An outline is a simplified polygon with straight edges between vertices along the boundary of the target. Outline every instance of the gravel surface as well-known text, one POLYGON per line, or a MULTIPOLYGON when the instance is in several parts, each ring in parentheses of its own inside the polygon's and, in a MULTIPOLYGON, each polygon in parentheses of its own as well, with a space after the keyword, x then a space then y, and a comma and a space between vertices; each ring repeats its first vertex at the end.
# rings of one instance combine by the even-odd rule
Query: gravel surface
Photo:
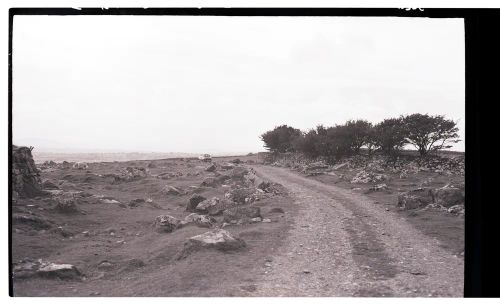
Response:
POLYGON ((383 206, 375 204, 366 197, 341 188, 329 185, 303 177, 286 169, 267 166, 253 166, 260 177, 282 184, 289 191, 299 209, 294 225, 284 243, 273 257, 262 266, 262 280, 257 283, 257 288, 252 296, 382 296, 413 297, 463 297, 463 281, 464 263, 462 259, 438 246, 438 241, 422 234, 395 212, 387 212, 383 206))

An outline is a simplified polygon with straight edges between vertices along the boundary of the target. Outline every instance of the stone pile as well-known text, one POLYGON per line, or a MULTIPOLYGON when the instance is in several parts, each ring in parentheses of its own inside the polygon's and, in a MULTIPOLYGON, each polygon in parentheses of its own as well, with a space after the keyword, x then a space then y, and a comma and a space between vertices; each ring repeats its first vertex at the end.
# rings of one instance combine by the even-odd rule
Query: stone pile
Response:
POLYGON ((12 178, 13 198, 22 197, 28 198, 43 195, 42 188, 42 184, 39 170, 37 168, 33 159, 32 152, 32 148, 24 147, 20 147, 13 145, 12 148, 12 178))

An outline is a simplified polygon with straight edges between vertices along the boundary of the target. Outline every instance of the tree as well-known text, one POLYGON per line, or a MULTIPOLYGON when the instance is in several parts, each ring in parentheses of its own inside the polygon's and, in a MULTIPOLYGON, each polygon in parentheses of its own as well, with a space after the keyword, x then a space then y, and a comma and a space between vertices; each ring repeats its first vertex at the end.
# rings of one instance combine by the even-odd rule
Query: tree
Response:
POLYGON ((386 119, 374 126, 374 141, 375 145, 379 147, 385 153, 390 155, 394 155, 398 151, 402 149, 408 143, 407 139, 407 130, 403 124, 403 120, 400 116, 400 118, 392 118, 386 119))
POLYGON ((435 116, 431 116, 417 113, 403 117, 402 120, 405 127, 407 136, 406 137, 407 142, 415 147, 421 156, 424 156, 431 152, 451 147, 450 143, 456 143, 460 141, 457 134, 458 130, 454 121, 445 119, 444 116, 439 115, 435 116))
POLYGON ((349 120, 342 126, 340 128, 343 132, 342 137, 346 138, 346 143, 349 143, 349 148, 351 153, 355 154, 359 153, 362 146, 366 145, 369 140, 370 135, 370 131, 372 127, 372 124, 365 120, 349 120))
POLYGON ((264 143, 266 148, 274 153, 278 153, 293 152, 294 148, 293 144, 295 139, 302 136, 302 132, 298 129, 293 128, 286 125, 283 125, 276 127, 272 130, 268 131, 261 135, 261 139, 264 143))

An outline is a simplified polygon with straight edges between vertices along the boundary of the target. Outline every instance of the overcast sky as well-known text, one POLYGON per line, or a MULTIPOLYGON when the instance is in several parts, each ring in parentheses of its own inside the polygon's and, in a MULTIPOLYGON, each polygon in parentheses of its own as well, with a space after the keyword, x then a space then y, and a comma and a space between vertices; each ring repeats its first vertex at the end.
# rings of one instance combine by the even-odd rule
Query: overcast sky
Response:
MULTIPOLYGON (((15 16, 13 40, 13 130, 14 144, 36 146, 40 149, 67 149, 83 151, 134 151, 234 153, 264 151, 258 135, 280 124, 287 124, 304 130, 322 124, 329 126, 360 118, 376 123, 382 119, 416 112, 443 115, 459 122, 460 134, 463 141, 465 121, 464 32, 462 19, 326 17, 256 17, 105 16, 15 16)), ((464 142, 460 142, 453 149, 464 150, 464 142)))

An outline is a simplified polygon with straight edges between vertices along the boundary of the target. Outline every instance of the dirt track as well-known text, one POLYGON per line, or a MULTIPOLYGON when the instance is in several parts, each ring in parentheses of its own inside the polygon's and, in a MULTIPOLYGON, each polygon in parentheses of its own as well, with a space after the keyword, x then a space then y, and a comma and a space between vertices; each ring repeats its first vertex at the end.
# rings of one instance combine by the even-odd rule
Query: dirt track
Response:
POLYGON ((258 175, 281 184, 289 191, 299 209, 294 225, 284 243, 279 249, 262 282, 258 284, 257 291, 251 294, 255 296, 442 296, 463 297, 463 277, 464 263, 462 259, 439 247, 436 240, 422 234, 396 213, 385 210, 384 206, 375 203, 366 197, 338 187, 327 185, 301 176, 285 169, 266 166, 253 166, 258 175))

